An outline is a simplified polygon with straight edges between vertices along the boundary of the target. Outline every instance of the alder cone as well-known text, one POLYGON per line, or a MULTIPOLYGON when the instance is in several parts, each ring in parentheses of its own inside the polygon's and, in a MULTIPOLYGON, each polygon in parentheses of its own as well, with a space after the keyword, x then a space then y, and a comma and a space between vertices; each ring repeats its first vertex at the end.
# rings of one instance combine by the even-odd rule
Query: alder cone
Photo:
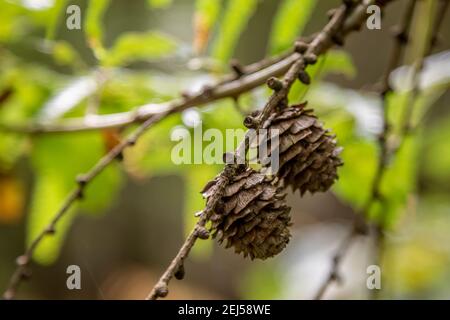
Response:
MULTIPOLYGON (((243 253, 244 257, 248 256, 252 259, 264 259, 274 256, 282 251, 286 246, 290 238, 289 225, 290 227, 290 207, 286 206, 284 190, 277 185, 278 178, 269 177, 248 167, 247 169, 234 177, 225 188, 223 195, 216 206, 214 213, 210 218, 211 222, 212 236, 218 239, 219 243, 226 241, 226 248, 234 247, 236 253, 243 253)), ((202 192, 207 201, 215 191, 215 181, 211 181, 202 192)))
POLYGON ((302 196, 307 190, 311 193, 327 191, 338 177, 337 172, 337 168, 343 164, 339 156, 342 150, 337 144, 335 137, 329 134, 329 130, 324 129, 321 123, 313 113, 313 109, 305 109, 306 103, 302 104, 286 107, 275 113, 269 118, 264 127, 266 129, 278 129, 279 133, 278 146, 268 141, 269 150, 273 151, 278 149, 279 155, 279 168, 277 172, 270 167, 270 163, 264 165, 266 170, 275 173, 278 177, 284 181, 286 186, 291 186, 294 191, 299 190, 302 196))

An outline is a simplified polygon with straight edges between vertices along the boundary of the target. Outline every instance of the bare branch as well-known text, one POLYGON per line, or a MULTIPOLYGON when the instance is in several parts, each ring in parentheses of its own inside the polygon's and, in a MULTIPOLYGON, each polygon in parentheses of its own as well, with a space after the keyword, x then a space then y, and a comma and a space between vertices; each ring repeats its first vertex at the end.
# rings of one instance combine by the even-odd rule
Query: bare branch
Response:
POLYGON ((128 147, 133 146, 136 142, 146 131, 146 130, 166 116, 167 114, 162 113, 148 119, 123 141, 112 149, 103 157, 85 174, 79 175, 76 180, 77 186, 68 196, 52 220, 38 235, 24 253, 16 259, 17 267, 10 280, 8 287, 2 296, 6 299, 10 299, 14 298, 21 281, 27 278, 29 274, 28 269, 35 251, 38 246, 45 237, 53 235, 56 231, 57 224, 75 202, 82 199, 85 187, 91 182, 128 147))
MULTIPOLYGON (((334 39, 336 35, 345 36, 351 31, 359 29, 359 26, 363 23, 367 6, 374 2, 372 1, 363 1, 363 3, 352 7, 345 5, 340 6, 334 13, 329 22, 311 41, 305 53, 296 52, 289 57, 292 61, 289 69, 283 79, 280 86, 273 87, 274 91, 259 116, 256 122, 256 128, 260 127, 279 103, 286 99, 290 88, 297 78, 300 72, 305 69, 308 63, 314 63, 315 59, 318 55, 322 54, 334 44, 334 39)), ((198 237, 197 230, 203 230, 206 223, 213 212, 218 201, 222 197, 224 189, 231 177, 235 175, 239 165, 232 164, 226 166, 219 176, 216 185, 216 189, 212 198, 208 199, 206 207, 202 212, 199 220, 181 247, 177 254, 151 291, 147 298, 149 300, 154 300, 160 297, 165 297, 168 293, 169 282, 188 256, 198 237)), ((243 148, 247 151, 248 142, 245 138, 235 153, 236 157, 247 152, 241 153, 243 148)))
MULTIPOLYGON (((410 127, 411 107, 407 109, 403 124, 402 141, 398 146, 393 147, 388 144, 387 138, 390 133, 390 125, 388 119, 388 108, 387 95, 393 91, 389 83, 389 76, 393 70, 399 66, 403 52, 408 42, 409 32, 411 25, 415 7, 417 0, 411 0, 408 5, 400 29, 396 31, 395 36, 396 41, 388 63, 387 69, 382 78, 382 85, 379 93, 383 104, 384 125, 383 130, 379 137, 379 156, 378 163, 369 198, 362 210, 357 219, 362 216, 367 214, 375 202, 382 199, 380 192, 380 188, 383 177, 386 170, 388 159, 397 153, 403 142, 405 137, 408 133, 408 129, 404 129, 410 127)), ((315 299, 322 299, 326 291, 330 285, 340 278, 338 271, 342 260, 349 250, 351 243, 359 233, 359 228, 354 227, 339 247, 333 256, 331 269, 328 275, 316 294, 315 299)), ((430 54, 435 43, 447 8, 450 1, 446 0, 441 0, 441 6, 438 10, 429 45, 424 55, 430 54)), ((407 105, 412 107, 419 94, 418 82, 418 76, 422 70, 424 57, 421 57, 415 67, 413 77, 413 89, 409 97, 407 105)), ((384 242, 383 222, 374 226, 375 242, 378 265, 380 263, 384 242)), ((359 224, 360 220, 355 220, 355 226, 359 224)))

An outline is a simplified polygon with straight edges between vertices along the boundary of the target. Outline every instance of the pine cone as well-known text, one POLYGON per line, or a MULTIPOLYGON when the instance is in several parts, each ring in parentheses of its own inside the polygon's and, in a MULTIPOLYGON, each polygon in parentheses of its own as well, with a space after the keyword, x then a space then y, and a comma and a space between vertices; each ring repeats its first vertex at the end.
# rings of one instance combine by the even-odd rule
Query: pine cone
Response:
MULTIPOLYGON (((305 109, 306 103, 284 108, 280 111, 271 115, 264 127, 266 129, 279 129, 279 136, 278 145, 271 144, 270 140, 267 142, 262 137, 260 143, 268 143, 269 154, 278 148, 279 156, 279 167, 277 176, 284 180, 286 185, 290 185, 294 191, 299 190, 302 195, 307 191, 313 193, 328 190, 338 177, 337 172, 337 168, 343 164, 342 160, 339 158, 342 148, 336 146, 335 136, 329 135, 329 131, 324 129, 311 109, 305 109)), ((262 165, 266 167, 266 171, 275 172, 269 163, 262 165)))
MULTIPOLYGON (((290 209, 285 202, 285 195, 277 184, 278 179, 269 177, 248 167, 244 172, 237 175, 226 187, 223 196, 216 205, 215 212, 210 218, 211 222, 212 236, 221 243, 226 240, 226 248, 233 246, 238 254, 242 252, 245 257, 264 259, 274 256, 283 250, 289 241, 290 235, 288 227, 290 223, 290 209)), ((202 192, 207 201, 215 191, 215 181, 211 181, 202 192)))

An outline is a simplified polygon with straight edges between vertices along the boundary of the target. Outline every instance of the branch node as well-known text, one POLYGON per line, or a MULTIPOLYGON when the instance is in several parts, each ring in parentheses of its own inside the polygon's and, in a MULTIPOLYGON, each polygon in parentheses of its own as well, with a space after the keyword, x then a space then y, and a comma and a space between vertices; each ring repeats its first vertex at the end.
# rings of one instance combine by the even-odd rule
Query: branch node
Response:
POLYGON ((251 116, 247 116, 246 118, 245 116, 244 123, 243 121, 244 126, 250 129, 252 128, 256 128, 258 124, 258 121, 255 117, 251 116))
POLYGON ((338 9, 335 8, 328 10, 327 13, 328 18, 330 19, 336 14, 337 10, 338 9))
POLYGON ((185 271, 184 264, 180 264, 177 270, 174 275, 177 280, 181 280, 183 279, 185 275, 185 271))
POLYGON ((158 298, 159 297, 163 298, 167 296, 169 292, 168 287, 165 283, 161 283, 157 285, 155 289, 155 294, 158 298))
POLYGON ((230 61, 230 67, 235 74, 237 78, 239 78, 243 75, 245 74, 243 67, 237 59, 234 59, 230 61))
POLYGON ((136 138, 134 137, 130 138, 127 139, 127 144, 130 146, 134 146, 136 143, 136 138))
POLYGON ((210 85, 204 85, 202 91, 202 95, 206 97, 206 98, 210 98, 213 94, 213 87, 210 85))
POLYGON ((191 97, 190 93, 186 92, 188 91, 185 91, 181 92, 181 97, 185 100, 191 99, 189 98, 191 97))
POLYGON ((307 64, 314 65, 317 61, 318 58, 317 57, 315 54, 311 53, 312 54, 308 54, 304 56, 304 62, 307 64))
POLYGON ((13 299, 15 295, 13 290, 8 290, 4 293, 3 298, 5 300, 11 300, 13 299))
POLYGON ((283 82, 275 77, 272 77, 267 80, 267 84, 269 88, 275 91, 280 91, 283 87, 283 82))
POLYGON ((76 198, 81 200, 82 199, 84 198, 84 194, 83 189, 81 186, 76 192, 76 198))
POLYGON ((352 0, 342 0, 343 4, 348 8, 350 8, 354 6, 355 2, 352 0))
POLYGON ((405 45, 407 44, 409 40, 408 35, 406 31, 401 29, 397 26, 394 26, 392 32, 393 34, 396 39, 401 45, 405 45))
POLYGON ((24 254, 26 255, 22 255, 18 257, 17 256, 16 263, 19 267, 23 267, 27 265, 28 264, 30 259, 28 255, 24 254))
POLYGON ((339 46, 343 46, 344 44, 344 38, 342 34, 342 33, 339 32, 331 36, 331 39, 335 44, 339 46))
POLYGON ((55 234, 56 230, 55 230, 54 226, 50 226, 46 228, 45 233, 49 235, 51 235, 55 234))
POLYGON ((209 239, 210 234, 208 230, 205 229, 207 228, 200 226, 199 225, 196 229, 196 233, 195 233, 197 237, 203 240, 205 240, 209 239))
POLYGON ((309 85, 311 83, 311 79, 309 75, 306 71, 302 70, 301 70, 298 75, 298 80, 304 84, 309 85))
POLYGON ((223 162, 226 164, 234 164, 235 162, 235 154, 232 152, 225 152, 223 155, 223 162))
POLYGON ((295 51, 298 53, 302 54, 306 52, 309 46, 308 44, 302 41, 299 40, 295 42, 295 51))
POLYGON ((20 276, 22 280, 28 280, 30 279, 32 275, 32 272, 29 268, 25 268, 21 271, 20 276))
POLYGON ((81 174, 76 177, 76 181, 80 187, 80 188, 84 188, 84 187, 88 182, 88 177, 86 175, 82 174, 81 174))

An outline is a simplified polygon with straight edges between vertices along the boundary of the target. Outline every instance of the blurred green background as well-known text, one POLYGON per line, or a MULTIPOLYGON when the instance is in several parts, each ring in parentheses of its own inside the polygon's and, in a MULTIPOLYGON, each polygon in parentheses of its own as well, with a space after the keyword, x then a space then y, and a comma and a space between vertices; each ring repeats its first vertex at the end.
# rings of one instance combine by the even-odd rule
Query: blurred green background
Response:
MULTIPOLYGON (((246 64, 289 49, 296 37, 316 32, 327 22, 326 11, 338 5, 340 1, 290 0, 196 0, 74 1, 50 0, 0 0, 0 126, 128 111, 144 104, 169 101, 185 90, 195 90, 227 73, 229 60, 233 57, 246 64), (66 7, 72 3, 81 7, 81 30, 67 30, 66 25, 66 7)), ((248 112, 262 107, 269 94, 267 89, 259 88, 240 97, 240 110, 228 99, 171 116, 146 133, 134 148, 126 151, 122 162, 116 161, 88 187, 85 199, 73 208, 58 227, 56 236, 45 240, 36 252, 32 280, 23 286, 19 298, 86 299, 140 299, 145 297, 175 253, 195 221, 194 213, 202 209, 205 203, 198 191, 221 170, 222 165, 174 165, 169 157, 174 144, 169 137, 173 129, 182 126, 191 130, 202 120, 203 128, 243 128, 241 111, 248 112), (66 287, 66 267, 72 264, 80 265, 82 272, 82 290, 69 291, 66 287)), ((309 89, 297 82, 290 95, 291 103, 307 100, 328 128, 337 134, 345 164, 339 171, 340 179, 329 193, 301 198, 297 193, 288 195, 294 221, 292 241, 284 252, 269 261, 248 261, 211 241, 198 242, 186 264, 186 280, 172 282, 169 298, 192 298, 311 299, 326 275, 331 265, 331 255, 349 230, 352 218, 368 197, 377 162, 377 135, 382 128, 381 102, 373 87, 381 77, 392 47, 391 27, 399 21, 407 1, 396 1, 385 10, 381 30, 363 30, 350 36, 343 49, 333 49, 309 71, 314 80, 309 89)), ((420 85, 420 96, 415 106, 414 121, 420 125, 390 162, 381 189, 383 198, 370 213, 373 219, 385 218, 388 223, 381 298, 392 299, 405 298, 450 299, 450 117, 448 88, 450 83, 450 22, 447 18, 443 25, 440 40, 432 55, 426 59, 420 85)), ((132 126, 119 131, 111 130, 77 133, 27 135, 0 131, 0 290, 6 287, 15 259, 55 213, 74 184, 75 175, 87 171, 121 137, 132 130, 132 126)), ((368 298, 366 267, 375 262, 372 237, 363 237, 353 245, 341 268, 344 281, 327 292, 326 298, 368 298)), ((437 0, 421 1, 413 21, 413 36, 405 56, 406 63, 414 61, 427 37, 425 30, 431 23, 437 0)), ((396 91, 389 97, 391 121, 396 131, 400 124, 398 119, 408 95, 407 67, 401 67, 392 74, 390 80, 396 91)))

